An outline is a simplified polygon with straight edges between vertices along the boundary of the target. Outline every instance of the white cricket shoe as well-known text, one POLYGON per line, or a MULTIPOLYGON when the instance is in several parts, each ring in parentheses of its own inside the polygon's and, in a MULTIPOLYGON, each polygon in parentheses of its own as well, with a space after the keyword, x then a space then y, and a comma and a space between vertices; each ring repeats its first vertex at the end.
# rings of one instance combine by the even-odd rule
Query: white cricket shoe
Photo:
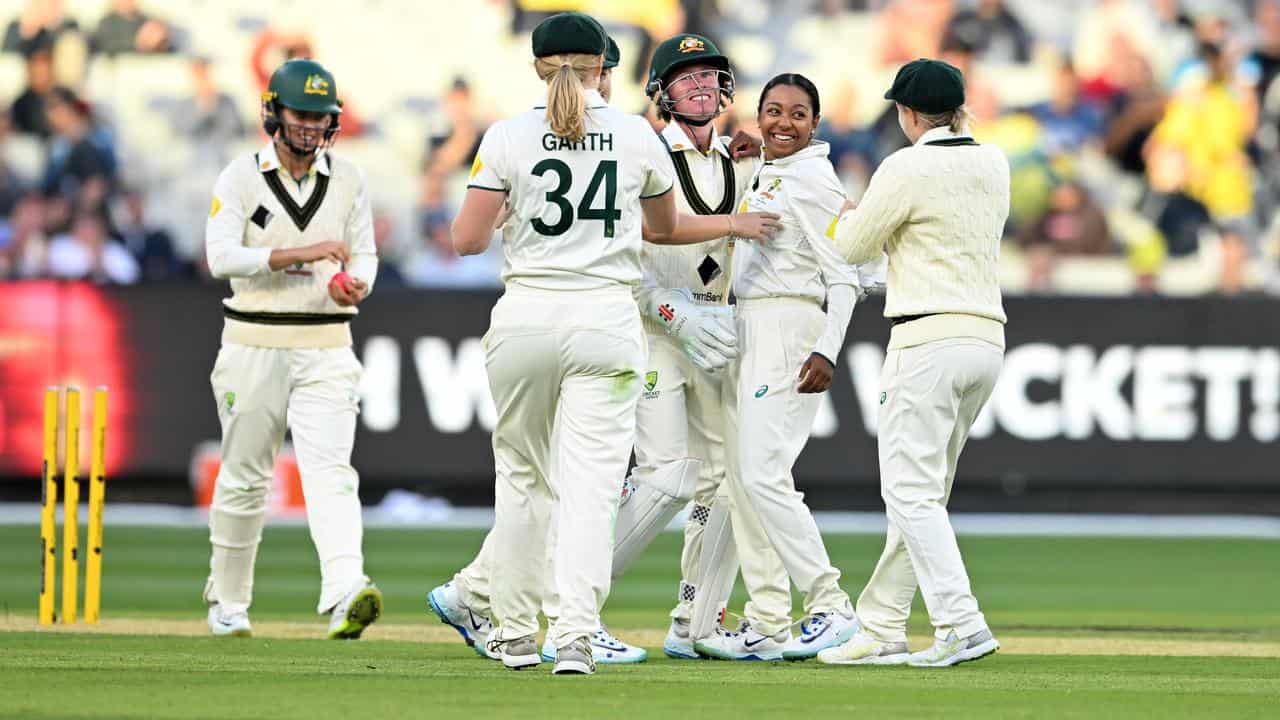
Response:
POLYGON ((594 674, 595 670, 594 652, 587 638, 581 637, 572 641, 567 645, 559 649, 557 660, 553 669, 553 675, 589 675, 594 674))
POLYGON ((224 613, 220 604, 215 603, 210 606, 207 619, 210 630, 215 637, 252 637, 252 629, 247 612, 224 613))
MULTIPOLYGON (((589 641, 591 646, 593 661, 597 664, 630 664, 644 662, 647 658, 647 651, 643 648, 629 645, 612 636, 602 624, 599 629, 592 635, 589 641)), ((548 637, 542 646, 541 655, 542 659, 549 662, 555 662, 557 658, 556 649, 548 637)))
POLYGON ((887 643, 879 641, 860 630, 844 644, 822 650, 817 655, 818 661, 825 664, 842 665, 905 665, 909 656, 907 644, 903 642, 887 643))
POLYGON ((959 638, 953 629, 943 641, 936 639, 931 647, 923 651, 910 654, 907 663, 914 667, 947 667, 981 658, 994 653, 1000 648, 1000 644, 992 635, 988 628, 965 638, 959 638))
POLYGON ((850 605, 846 603, 845 608, 824 612, 815 612, 800 623, 800 636, 790 641, 783 651, 783 657, 788 660, 806 660, 814 657, 822 650, 837 646, 847 641, 860 629, 860 625, 850 605))
POLYGON ((790 630, 786 629, 773 636, 762 635, 744 621, 740 630, 735 632, 720 627, 714 635, 693 642, 695 650, 703 656, 725 660, 747 660, 770 661, 783 659, 783 648, 791 641, 790 630))
POLYGON ((454 583, 448 582, 433 589, 427 596, 429 606, 432 611, 442 622, 451 626, 461 635, 465 643, 483 657, 494 659, 501 659, 499 653, 490 653, 486 646, 493 629, 492 621, 486 616, 477 613, 464 604, 454 583))
POLYGON ((349 593, 332 609, 328 635, 328 639, 358 639, 364 630, 380 618, 383 605, 383 594, 366 576, 360 586, 349 593))
POLYGON ((542 662, 538 652, 538 648, 533 634, 507 641, 503 641, 491 638, 485 642, 487 653, 497 654, 505 667, 514 670, 520 670, 535 667, 542 662))
POLYGON ((694 642, 690 632, 690 621, 673 618, 663 646, 664 653, 669 657, 675 659, 685 659, 698 660, 702 658, 694 648, 694 642))

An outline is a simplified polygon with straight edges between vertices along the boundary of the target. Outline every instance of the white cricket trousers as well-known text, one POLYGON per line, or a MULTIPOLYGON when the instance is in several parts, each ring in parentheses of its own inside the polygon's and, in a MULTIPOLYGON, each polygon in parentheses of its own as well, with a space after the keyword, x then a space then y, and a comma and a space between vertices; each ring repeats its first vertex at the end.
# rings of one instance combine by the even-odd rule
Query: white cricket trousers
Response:
MULTIPOLYGON (((739 299, 736 315, 741 356, 730 372, 735 392, 727 414, 731 426, 729 482, 741 482, 742 496, 756 513, 792 581, 805 596, 805 614, 846 608, 849 598, 839 586, 840 572, 831 563, 814 519, 795 483, 791 470, 807 442, 819 405, 819 395, 797 393, 798 375, 825 327, 826 317, 817 302, 797 298, 739 299)), ((743 556, 744 580, 751 557, 743 556)))
POLYGON ((488 377, 498 416, 493 436, 496 481, 495 524, 489 539, 493 556, 491 599, 496 640, 507 641, 536 633, 546 583, 543 576, 548 566, 548 530, 553 518, 557 529, 550 558, 561 611, 547 633, 556 648, 592 634, 599 628, 599 611, 609 592, 616 515, 635 434, 635 413, 645 352, 639 312, 628 286, 591 291, 540 291, 511 284, 492 312, 490 328, 483 339, 488 377))
POLYGON ((351 348, 286 349, 226 344, 220 350, 210 379, 222 427, 221 462, 209 515, 212 556, 208 600, 219 602, 230 612, 246 610, 251 605, 254 565, 265 517, 275 458, 289 428, 298 462, 309 527, 320 562, 321 588, 317 612, 327 612, 364 579, 361 508, 358 496, 359 476, 350 463, 358 411, 357 389, 363 370, 351 348))
POLYGON ((698 592, 703 536, 711 506, 716 502, 728 503, 745 585, 751 595, 744 615, 758 631, 774 635, 790 624, 790 590, 786 573, 756 514, 730 495, 731 488, 723 483, 726 474, 725 429, 726 374, 713 375, 698 369, 668 335, 651 333, 647 337, 649 351, 644 391, 637 406, 636 471, 639 476, 686 458, 696 458, 702 463, 690 513, 685 525, 681 564, 682 577, 672 618, 688 621, 692 615, 694 593, 698 592))
POLYGON ((937 637, 944 640, 952 629, 963 638, 988 627, 974 596, 946 509, 959 457, 975 419, 992 392, 1002 364, 1003 352, 999 346, 974 338, 951 338, 887 352, 881 376, 881 404, 878 415, 879 456, 882 494, 889 519, 886 545, 873 574, 858 600, 857 613, 867 633, 885 642, 906 642, 907 621, 918 584, 937 637))

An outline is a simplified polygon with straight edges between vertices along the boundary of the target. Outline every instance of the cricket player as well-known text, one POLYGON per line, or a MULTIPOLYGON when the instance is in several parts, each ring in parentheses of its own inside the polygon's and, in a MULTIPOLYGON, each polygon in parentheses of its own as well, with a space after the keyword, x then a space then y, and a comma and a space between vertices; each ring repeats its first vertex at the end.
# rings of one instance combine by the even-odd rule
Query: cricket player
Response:
POLYGON ((862 629, 844 645, 820 653, 820 661, 838 664, 907 664, 925 667, 947 666, 984 657, 1000 648, 976 602, 946 509, 959 457, 975 418, 991 394, 1002 364, 1005 320, 998 280, 998 251, 1010 204, 1010 172, 1006 157, 995 147, 978 145, 967 132, 963 77, 958 69, 941 61, 921 59, 902 66, 885 98, 896 102, 899 122, 912 145, 889 156, 876 171, 858 207, 842 216, 834 233, 839 252, 851 262, 865 261, 888 249, 889 277, 885 314, 893 325, 880 382, 881 398, 878 419, 880 474, 889 523, 885 549, 856 606, 862 629), (920 653, 907 654, 907 622, 916 588, 921 590, 935 633, 934 645, 920 653))
POLYGON ((645 245, 643 259, 650 286, 641 295, 650 354, 637 421, 636 466, 629 481, 635 487, 664 486, 666 479, 678 473, 696 478, 678 491, 668 484, 670 496, 693 499, 681 559, 682 576, 663 651, 672 658, 698 658, 690 625, 698 592, 710 592, 714 610, 726 605, 739 559, 750 598, 744 613, 748 621, 777 633, 790 626, 790 590, 784 569, 752 508, 734 503, 726 485, 724 373, 711 374, 682 348, 678 337, 671 337, 661 308, 686 306, 689 302, 727 312, 735 239, 760 240, 774 236, 781 228, 777 212, 733 213, 761 162, 758 154, 734 161, 727 137, 718 136, 712 123, 734 100, 735 82, 729 59, 706 37, 684 33, 664 41, 654 51, 647 90, 667 124, 660 136, 668 151, 679 186, 677 205, 682 214, 678 232, 681 238, 702 241, 692 245, 645 245), (704 532, 717 513, 729 514, 731 533, 711 535, 726 547, 703 546, 704 532), (710 581, 717 574, 729 582, 710 581), (697 461, 695 476, 688 460, 697 461))
POLYGON ((839 586, 840 571, 833 568, 815 522, 790 473, 810 434, 819 403, 817 394, 829 388, 851 315, 863 287, 858 268, 846 264, 825 232, 835 224, 846 197, 827 157, 829 146, 813 137, 821 117, 818 90, 804 76, 787 73, 774 78, 764 86, 757 110, 766 161, 754 176, 739 209, 780 213, 784 230, 768 244, 753 243, 735 281, 740 356, 726 381, 730 384, 728 483, 737 487, 760 520, 790 579, 805 596, 805 617, 800 623, 800 637, 792 637, 790 629, 763 628, 750 621, 738 633, 720 633, 694 642, 697 652, 723 659, 806 659, 853 636, 857 622, 848 596, 839 586))
MULTIPOLYGON (((710 507, 724 474, 721 371, 736 354, 727 300, 732 231, 746 239, 767 239, 778 230, 777 215, 766 213, 729 214, 759 162, 757 154, 741 162, 731 159, 729 138, 716 136, 711 123, 733 99, 733 77, 727 60, 707 38, 684 34, 661 44, 655 54, 650 84, 668 126, 662 137, 673 159, 672 170, 680 187, 675 201, 682 214, 675 236, 698 244, 675 246, 645 244, 642 253, 647 285, 639 293, 649 350, 644 391, 637 410, 636 469, 626 483, 616 537, 613 575, 617 578, 683 506, 694 498, 682 560, 683 582, 664 650, 671 657, 697 659, 689 632, 689 616, 700 571, 701 533, 711 515, 710 507)), ((479 556, 450 583, 435 588, 428 597, 432 610, 482 654, 484 635, 489 632, 490 542, 488 537, 479 556)), ((767 581, 747 584, 754 591, 747 616, 783 629, 789 624, 790 598, 786 575, 757 521, 754 548, 743 551, 746 574, 766 563, 767 581)), ((591 638, 596 663, 643 662, 647 651, 618 640, 602 627, 591 638)), ((711 607, 719 610, 727 601, 738 566, 735 560, 719 574, 727 577, 711 607)), ((600 85, 607 101, 612 69, 620 59, 611 39, 600 85)), ((554 618, 555 587, 548 587, 544 613, 554 618)), ((543 659, 554 660, 554 647, 549 642, 542 648, 543 659)), ((733 544, 731 533, 720 541, 733 544)))
POLYGON ((349 323, 372 288, 377 268, 370 204, 362 171, 329 151, 337 134, 342 111, 333 74, 311 60, 290 60, 274 72, 262 102, 263 127, 271 141, 255 153, 239 157, 222 172, 215 185, 206 233, 208 263, 214 277, 231 279, 232 296, 224 301, 225 325, 211 380, 222 429, 221 463, 210 510, 211 571, 204 594, 209 606, 208 625, 215 636, 249 636, 254 565, 264 522, 275 457, 289 428, 292 432, 311 533, 322 569, 318 612, 330 614, 329 638, 354 639, 381 615, 382 595, 364 574, 359 477, 350 462, 358 410, 357 387, 363 370, 353 352, 349 323))
MULTIPOLYGON (((493 533, 489 532, 480 550, 472 562, 457 573, 452 581, 436 587, 427 596, 428 606, 441 620, 455 628, 467 644, 483 657, 501 661, 501 654, 487 649, 487 639, 492 629, 490 602, 490 591, 493 568, 493 533)), ((626 664, 643 662, 648 658, 645 648, 630 645, 615 637, 602 624, 590 638, 594 662, 598 664, 626 664)), ((620 50, 612 37, 608 39, 598 90, 606 104, 611 96, 613 69, 620 63, 620 50)), ((559 596, 555 588, 553 567, 549 565, 542 613, 551 621, 558 616, 559 596)), ((556 649, 548 635, 540 653, 543 660, 555 663, 556 649)), ((703 351, 707 357, 717 357, 718 349, 707 346, 703 351)), ((718 325, 711 325, 712 332, 722 330, 718 325)), ((698 326, 696 322, 688 326, 691 332, 698 326)), ((708 341, 714 342, 715 336, 705 336, 708 341)), ((548 543, 554 542, 549 536, 548 543)))
POLYGON ((503 235, 505 293, 495 306, 484 342, 490 386, 499 417, 493 436, 496 477, 495 526, 490 536, 494 582, 490 594, 495 627, 487 643, 511 669, 529 668, 542 662, 535 637, 546 584, 548 534, 554 517, 556 532, 551 555, 559 608, 547 633, 556 649, 555 674, 590 674, 596 671, 590 639, 600 626, 599 609, 608 593, 613 559, 614 519, 635 433, 635 410, 645 358, 644 336, 634 293, 641 281, 641 222, 670 242, 678 220, 663 148, 643 119, 610 109, 598 91, 608 38, 595 20, 571 11, 546 18, 532 33, 536 72, 548 85, 546 104, 490 127, 481 143, 464 202, 452 229, 455 249, 461 254, 483 253, 491 240, 493 224, 507 206, 503 235))

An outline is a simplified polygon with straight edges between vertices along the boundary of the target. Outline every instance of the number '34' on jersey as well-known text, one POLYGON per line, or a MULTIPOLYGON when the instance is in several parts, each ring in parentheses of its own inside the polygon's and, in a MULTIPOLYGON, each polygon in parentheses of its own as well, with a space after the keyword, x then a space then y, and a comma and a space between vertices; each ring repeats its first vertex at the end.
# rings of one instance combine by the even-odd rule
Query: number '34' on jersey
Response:
POLYGON ((596 90, 587 91, 587 137, 577 141, 556 137, 548 123, 544 105, 492 125, 483 137, 471 171, 468 187, 507 193, 508 215, 501 229, 505 259, 502 280, 539 288, 562 290, 587 290, 619 284, 638 285, 641 279, 641 199, 660 196, 673 188, 665 148, 644 118, 615 110, 606 104, 596 90))

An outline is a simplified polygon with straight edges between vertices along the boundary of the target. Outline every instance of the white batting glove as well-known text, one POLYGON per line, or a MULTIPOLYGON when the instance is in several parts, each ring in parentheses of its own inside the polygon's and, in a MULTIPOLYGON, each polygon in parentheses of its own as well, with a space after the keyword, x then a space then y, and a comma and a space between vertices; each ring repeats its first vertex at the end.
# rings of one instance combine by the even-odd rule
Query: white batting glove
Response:
POLYGON ((651 295, 652 316, 665 328, 668 335, 674 338, 693 364, 704 371, 713 373, 724 368, 738 355, 736 333, 732 317, 732 309, 725 306, 710 306, 697 304, 688 289, 667 289, 651 295))

